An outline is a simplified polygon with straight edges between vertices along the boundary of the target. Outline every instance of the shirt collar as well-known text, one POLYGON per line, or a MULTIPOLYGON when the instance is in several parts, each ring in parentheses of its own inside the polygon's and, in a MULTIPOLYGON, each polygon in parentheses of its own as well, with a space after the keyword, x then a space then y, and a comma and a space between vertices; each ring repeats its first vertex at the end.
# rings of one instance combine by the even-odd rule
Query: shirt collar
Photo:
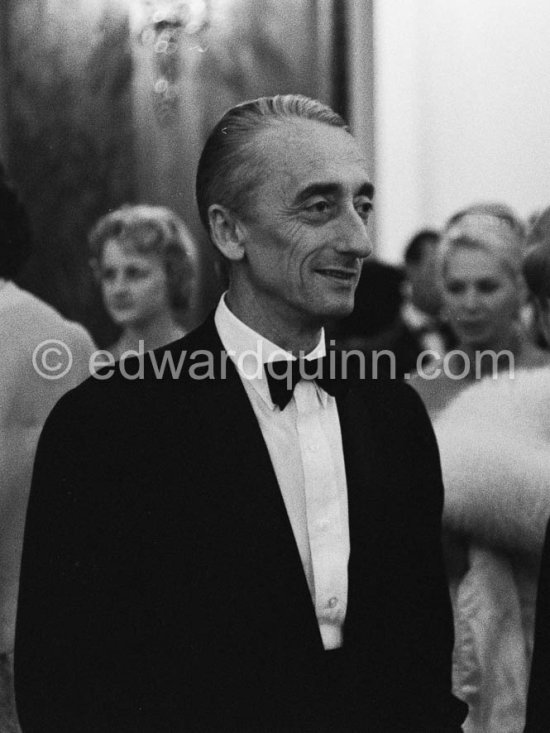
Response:
MULTIPOLYGON (((290 361, 296 358, 289 352, 264 337, 242 322, 226 305, 225 292, 221 297, 214 316, 215 324, 222 343, 230 358, 235 365, 242 379, 251 384, 259 395, 270 408, 274 409, 263 367, 266 362, 284 360, 290 361)), ((320 358, 326 356, 326 349, 324 328, 321 333, 318 345, 303 358, 308 360, 320 358)), ((325 407, 329 395, 316 384, 317 393, 325 407)))

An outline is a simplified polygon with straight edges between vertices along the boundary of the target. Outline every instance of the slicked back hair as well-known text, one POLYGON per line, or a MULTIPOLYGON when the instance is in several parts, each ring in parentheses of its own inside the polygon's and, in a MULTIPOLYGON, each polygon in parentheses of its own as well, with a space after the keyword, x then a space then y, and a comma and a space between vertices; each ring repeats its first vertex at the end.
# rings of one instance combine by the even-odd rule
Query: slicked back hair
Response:
POLYGON ((267 173, 261 151, 255 140, 258 134, 270 126, 302 119, 309 120, 350 131, 342 117, 325 104, 301 95, 277 95, 270 97, 262 97, 239 104, 226 112, 211 132, 204 146, 198 165, 196 180, 196 196, 200 218, 205 228, 209 232, 208 208, 213 204, 219 204, 240 215, 250 200, 251 192, 261 184, 267 173))

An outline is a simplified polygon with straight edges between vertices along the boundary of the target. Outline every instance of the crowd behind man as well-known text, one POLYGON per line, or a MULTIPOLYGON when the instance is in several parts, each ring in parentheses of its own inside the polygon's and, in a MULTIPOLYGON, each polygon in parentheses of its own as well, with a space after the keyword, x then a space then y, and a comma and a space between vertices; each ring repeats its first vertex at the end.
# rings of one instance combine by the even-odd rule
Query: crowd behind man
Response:
POLYGON ((417 368, 419 357, 423 354, 425 363, 435 356, 445 354, 453 342, 453 334, 440 317, 441 305, 441 294, 437 274, 440 233, 432 229, 423 229, 416 233, 407 244, 404 253, 404 279, 401 286, 402 302, 398 313, 390 326, 368 339, 364 347, 366 351, 371 353, 389 351, 394 357, 390 367, 390 377, 400 379, 415 372, 417 368))

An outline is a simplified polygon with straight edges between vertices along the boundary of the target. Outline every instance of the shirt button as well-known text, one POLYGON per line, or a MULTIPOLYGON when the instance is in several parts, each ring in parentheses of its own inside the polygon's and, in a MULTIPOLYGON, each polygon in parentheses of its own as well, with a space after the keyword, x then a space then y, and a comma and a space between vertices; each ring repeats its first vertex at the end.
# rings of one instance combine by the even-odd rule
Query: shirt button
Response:
POLYGON ((308 449, 311 453, 315 453, 317 451, 318 447, 319 446, 315 443, 311 443, 310 445, 309 443, 308 449))
POLYGON ((328 603, 329 608, 331 608, 331 609, 336 607, 338 603, 338 599, 335 597, 331 597, 328 603))
POLYGON ((319 521, 319 529, 325 531, 329 528, 329 524, 330 524, 328 519, 323 519, 319 521))

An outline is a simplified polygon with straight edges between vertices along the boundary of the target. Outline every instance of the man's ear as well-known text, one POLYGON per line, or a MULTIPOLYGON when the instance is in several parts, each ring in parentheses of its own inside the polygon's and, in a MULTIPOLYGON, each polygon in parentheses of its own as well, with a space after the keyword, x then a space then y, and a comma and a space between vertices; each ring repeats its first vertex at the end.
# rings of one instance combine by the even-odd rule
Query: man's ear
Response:
POLYGON ((214 244, 225 258, 231 261, 238 261, 242 260, 245 254, 244 241, 245 239, 243 226, 239 220, 231 211, 221 204, 212 204, 208 209, 208 214, 211 238, 214 244))

